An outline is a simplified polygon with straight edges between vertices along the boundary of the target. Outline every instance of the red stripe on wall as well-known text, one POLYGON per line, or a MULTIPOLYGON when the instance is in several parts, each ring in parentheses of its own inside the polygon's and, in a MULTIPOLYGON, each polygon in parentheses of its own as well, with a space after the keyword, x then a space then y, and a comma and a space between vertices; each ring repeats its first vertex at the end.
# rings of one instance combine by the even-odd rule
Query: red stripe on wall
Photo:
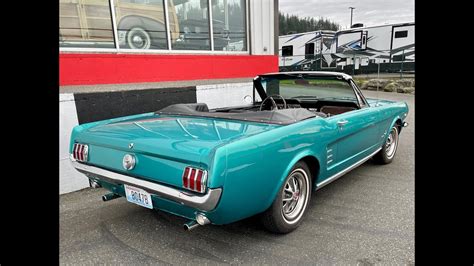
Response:
POLYGON ((147 82, 174 81, 208 79, 238 78, 253 77, 259 74, 278 71, 278 56, 269 55, 150 55, 110 54, 77 54, 61 53, 59 57, 60 63, 60 85, 82 85, 136 83, 147 82))

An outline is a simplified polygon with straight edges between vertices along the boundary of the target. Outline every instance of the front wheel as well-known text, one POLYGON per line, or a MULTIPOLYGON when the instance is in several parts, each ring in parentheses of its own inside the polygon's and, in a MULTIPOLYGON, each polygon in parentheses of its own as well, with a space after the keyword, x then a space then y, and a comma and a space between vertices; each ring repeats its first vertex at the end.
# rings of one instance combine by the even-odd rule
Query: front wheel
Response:
POLYGON ((265 211, 262 215, 262 221, 267 230, 277 233, 288 233, 296 229, 300 224, 308 206, 311 197, 312 183, 312 178, 308 166, 303 162, 298 162, 293 168, 280 189, 276 198, 268 210, 265 211))
POLYGON ((382 164, 388 164, 392 162, 395 155, 398 147, 399 137, 399 131, 396 125, 394 126, 393 126, 384 144, 383 145, 381 150, 373 157, 376 162, 382 164))

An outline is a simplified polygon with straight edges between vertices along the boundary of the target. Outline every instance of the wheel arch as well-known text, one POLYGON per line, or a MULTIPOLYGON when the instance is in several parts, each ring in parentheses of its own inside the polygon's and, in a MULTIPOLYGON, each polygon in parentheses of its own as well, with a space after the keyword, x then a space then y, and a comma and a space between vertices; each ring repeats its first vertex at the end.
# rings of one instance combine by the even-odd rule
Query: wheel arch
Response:
POLYGON ((134 26, 139 26, 146 30, 150 30, 154 29, 150 26, 153 25, 158 25, 164 29, 165 29, 165 24, 155 19, 143 16, 133 15, 128 15, 123 17, 122 17, 119 22, 117 28, 120 30, 128 30, 132 28, 134 26))
POLYGON ((397 117, 396 115, 390 124, 390 126, 387 130, 387 132, 390 132, 391 128, 395 126, 397 127, 398 132, 399 134, 402 127, 402 119, 398 114, 397 117))
POLYGON ((399 117, 398 117, 395 122, 395 123, 393 124, 397 126, 398 134, 400 134, 403 127, 402 124, 403 123, 401 118, 399 117))
POLYGON ((307 155, 299 160, 298 162, 301 161, 305 162, 309 169, 311 174, 313 191, 316 185, 316 182, 320 174, 320 163, 318 159, 313 155, 307 155))
POLYGON ((282 174, 273 191, 272 196, 269 200, 269 207, 276 197, 278 192, 283 184, 286 178, 290 173, 293 168, 298 162, 303 161, 305 162, 310 170, 311 178, 313 183, 312 185, 313 191, 318 177, 319 177, 321 168, 320 167, 320 160, 317 155, 308 150, 301 152, 297 155, 293 157, 293 158, 288 164, 285 170, 282 174))
POLYGON ((391 132, 392 127, 396 126, 398 131, 399 136, 402 128, 403 128, 402 123, 402 119, 398 114, 392 121, 390 124, 391 125, 387 128, 386 129, 382 139, 381 146, 386 141, 389 135, 390 130, 391 132))

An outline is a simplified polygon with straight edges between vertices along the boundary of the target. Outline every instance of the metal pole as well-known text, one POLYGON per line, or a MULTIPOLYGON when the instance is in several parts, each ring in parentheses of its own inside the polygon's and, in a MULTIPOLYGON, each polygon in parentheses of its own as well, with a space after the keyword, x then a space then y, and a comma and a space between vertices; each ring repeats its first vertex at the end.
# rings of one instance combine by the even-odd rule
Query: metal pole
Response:
POLYGON ((404 78, 403 77, 403 73, 402 75, 403 71, 403 63, 405 59, 404 56, 404 50, 402 50, 402 57, 401 66, 400 75, 400 79, 404 78))
POLYGON ((355 52, 353 55, 353 63, 352 61, 353 65, 353 69, 352 74, 354 77, 355 69, 355 63, 356 65, 355 58, 355 52))
POLYGON ((379 87, 380 75, 379 76, 380 72, 380 60, 378 63, 377 80, 378 78, 377 87, 377 91, 376 96, 377 100, 375 106, 378 106, 379 96, 379 92, 378 94, 379 88, 379 87))
POLYGON ((355 9, 355 7, 349 7, 349 8, 351 11, 351 15, 350 24, 349 28, 352 28, 353 12, 353 9, 355 9))
POLYGON ((229 31, 229 14, 227 0, 224 0, 224 14, 225 26, 225 30, 229 31))
POLYGON ((210 47, 211 51, 214 51, 214 41, 213 24, 213 20, 212 7, 213 3, 212 0, 208 0, 208 7, 209 25, 209 31, 210 43, 210 47))

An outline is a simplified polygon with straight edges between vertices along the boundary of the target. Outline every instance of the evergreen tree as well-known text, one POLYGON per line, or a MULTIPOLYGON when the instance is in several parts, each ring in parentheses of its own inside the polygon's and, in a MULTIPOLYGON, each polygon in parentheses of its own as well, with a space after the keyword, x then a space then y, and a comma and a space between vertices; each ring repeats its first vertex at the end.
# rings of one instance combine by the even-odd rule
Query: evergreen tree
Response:
POLYGON ((280 35, 285 35, 287 34, 298 33, 321 30, 329 30, 336 31, 341 28, 339 24, 331 21, 327 19, 320 17, 316 19, 313 17, 307 17, 301 18, 295 15, 284 14, 279 11, 279 25, 280 35))

